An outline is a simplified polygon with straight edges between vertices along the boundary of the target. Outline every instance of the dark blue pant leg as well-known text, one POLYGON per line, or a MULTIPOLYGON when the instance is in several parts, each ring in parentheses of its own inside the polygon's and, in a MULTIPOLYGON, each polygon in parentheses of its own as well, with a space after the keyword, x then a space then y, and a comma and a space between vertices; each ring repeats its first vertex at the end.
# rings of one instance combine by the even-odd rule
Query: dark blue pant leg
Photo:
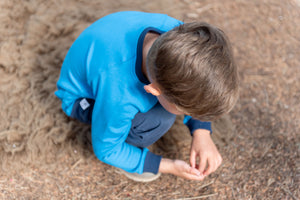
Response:
POLYGON ((132 121, 132 126, 131 128, 128 136, 126 142, 135 146, 141 147, 145 147, 149 146, 155 142, 165 134, 171 127, 175 121, 176 117, 177 116, 171 113, 170 113, 163 108, 160 104, 161 103, 157 103, 154 107, 147 112, 145 113, 137 113, 133 120, 132 121))
POLYGON ((75 101, 75 102, 72 109, 71 117, 77 119, 82 122, 84 123, 91 124, 92 114, 95 100, 87 98, 80 98, 75 101))
MULTIPOLYGON (((166 133, 171 127, 176 119, 176 115, 172 114, 167 111, 158 103, 151 109, 145 113, 137 113, 132 121, 132 125, 126 141, 128 143, 138 147, 147 147, 154 143, 166 133)), ((71 117, 77 119, 82 122, 86 123, 91 124, 92 116, 93 109, 95 100, 86 98, 80 98, 75 101, 74 105, 72 110, 71 117)))

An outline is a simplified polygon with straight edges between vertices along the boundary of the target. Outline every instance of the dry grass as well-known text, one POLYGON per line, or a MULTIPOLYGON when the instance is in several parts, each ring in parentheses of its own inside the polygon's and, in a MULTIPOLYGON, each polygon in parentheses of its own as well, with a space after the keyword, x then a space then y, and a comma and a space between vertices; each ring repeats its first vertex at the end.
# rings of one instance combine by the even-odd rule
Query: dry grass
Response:
MULTIPOLYGON (((225 199, 300 199, 299 187, 300 103, 300 34, 300 4, 298 0, 289 0, 285 1, 275 0, 252 1, 240 0, 209 1, 185 0, 148 1, 118 0, 113 1, 97 0, 66 1, 60 0, 45 1, 41 0, 22 1, 12 0, 1 0, 0 5, 0 120, 0 152, 1 160, 0 199, 225 199), (169 175, 164 175, 152 183, 135 183, 116 173, 114 168, 98 161, 93 154, 89 141, 90 127, 67 118, 60 109, 60 103, 53 95, 61 64, 68 48, 81 31, 91 23, 104 15, 119 10, 139 10, 153 12, 162 12, 186 21, 197 20, 206 21, 222 28, 232 41, 241 79, 241 93, 239 102, 229 118, 224 118, 216 124, 213 136, 224 159, 222 167, 203 182, 188 181, 169 175), (231 121, 233 126, 224 127, 231 121)), ((186 128, 178 120, 175 126, 155 147, 156 152, 168 157, 188 160, 189 154, 190 138, 186 128)))

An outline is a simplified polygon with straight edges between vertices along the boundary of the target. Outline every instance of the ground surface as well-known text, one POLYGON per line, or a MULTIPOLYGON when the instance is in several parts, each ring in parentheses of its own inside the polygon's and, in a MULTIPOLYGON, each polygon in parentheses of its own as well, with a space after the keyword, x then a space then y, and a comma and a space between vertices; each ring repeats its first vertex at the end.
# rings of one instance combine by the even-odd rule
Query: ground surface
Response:
MULTIPOLYGON (((2 170, 0 172, 0 199, 183 199, 273 199, 300 199, 299 185, 300 105, 299 101, 300 95, 300 4, 299 0, 249 0, 202 0, 151 0, 116 0, 112 1, 100 0, 29 0, 25 1, 9 0, 0 0, 0 153, 2 170), (102 163, 96 159, 92 152, 88 137, 90 133, 90 127, 67 118, 60 109, 60 103, 53 94, 62 61, 69 47, 80 32, 95 20, 109 13, 122 10, 137 10, 153 12, 162 12, 185 21, 200 20, 215 24, 224 30, 232 41, 241 79, 240 100, 231 114, 215 124, 214 138, 224 159, 223 164, 219 170, 202 182, 187 181, 170 175, 162 175, 157 181, 146 184, 136 183, 117 173, 115 168, 102 163)), ((161 143, 168 144, 168 149, 157 143, 155 151, 169 157, 183 159, 188 162, 190 138, 186 128, 179 119, 161 143)))

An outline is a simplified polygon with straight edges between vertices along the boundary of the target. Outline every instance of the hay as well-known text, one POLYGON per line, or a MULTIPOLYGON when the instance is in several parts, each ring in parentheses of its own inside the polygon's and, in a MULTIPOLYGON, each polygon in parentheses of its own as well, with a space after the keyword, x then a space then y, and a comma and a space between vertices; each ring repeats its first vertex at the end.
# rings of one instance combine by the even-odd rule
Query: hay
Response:
MULTIPOLYGON (((212 199, 299 199, 299 174, 296 162, 299 157, 300 106, 299 102, 300 94, 300 73, 298 52, 300 52, 300 23, 299 2, 295 0, 284 1, 250 1, 242 0, 208 1, 186 0, 147 1, 117 0, 113 1, 97 0, 68 1, 58 0, 45 1, 41 0, 20 1, 14 0, 0 0, 0 9, 0 153, 2 170, 0 184, 2 199, 81 199, 178 199, 186 198, 195 199, 205 197, 212 199), (187 21, 197 20, 206 21, 222 28, 228 35, 232 42, 236 58, 240 67, 241 87, 240 100, 230 116, 226 116, 215 123, 213 137, 223 157, 223 166, 203 182, 188 181, 169 175, 164 175, 154 183, 144 184, 137 184, 115 173, 114 168, 99 162, 93 155, 90 142, 90 127, 68 118, 61 110, 60 103, 53 93, 63 59, 69 47, 82 30, 95 20, 107 14, 120 10, 137 10, 167 13, 172 16, 187 21)), ((154 151, 168 157, 182 159, 188 161, 191 138, 179 119, 169 133, 153 147, 154 151)))

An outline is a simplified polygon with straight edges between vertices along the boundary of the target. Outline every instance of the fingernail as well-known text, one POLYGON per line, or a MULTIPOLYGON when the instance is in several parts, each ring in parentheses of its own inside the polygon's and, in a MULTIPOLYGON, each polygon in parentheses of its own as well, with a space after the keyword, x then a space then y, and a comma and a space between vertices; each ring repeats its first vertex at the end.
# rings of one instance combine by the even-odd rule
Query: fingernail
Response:
POLYGON ((194 173, 195 175, 199 176, 201 173, 200 172, 195 170, 194 173))

